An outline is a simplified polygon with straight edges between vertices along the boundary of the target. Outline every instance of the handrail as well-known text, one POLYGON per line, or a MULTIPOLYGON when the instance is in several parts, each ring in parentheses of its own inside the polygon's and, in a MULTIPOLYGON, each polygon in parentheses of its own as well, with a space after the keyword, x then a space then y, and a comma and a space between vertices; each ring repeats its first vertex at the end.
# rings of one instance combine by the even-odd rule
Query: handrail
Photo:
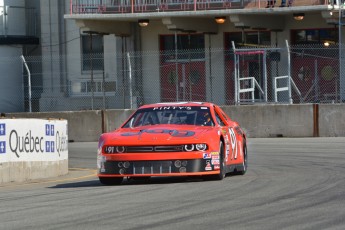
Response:
MULTIPOLYGON (((251 97, 252 97, 251 101, 254 102, 255 102, 255 98, 254 94, 255 90, 255 85, 258 88, 262 95, 264 95, 264 92, 261 87, 258 83, 254 77, 242 77, 244 78, 239 78, 239 83, 238 98, 240 98, 240 94, 243 93, 251 93, 251 97), (240 82, 243 81, 245 81, 248 80, 251 82, 251 87, 245 88, 241 88, 241 86, 240 82)), ((240 102, 240 99, 239 100, 240 102)))
MULTIPOLYGON (((107 14, 111 13, 114 14, 156 12, 179 11, 200 11, 211 10, 234 9, 253 9, 265 8, 267 4, 267 0, 113 0, 109 1, 99 0, 70 0, 70 14, 107 14)), ((297 1, 293 1, 293 6, 301 6, 334 5, 333 1, 323 0, 309 0, 297 1)), ((279 7, 278 3, 275 7, 279 7)))
POLYGON ((278 102, 278 92, 287 91, 289 90, 289 86, 288 85, 283 87, 278 87, 277 85, 278 80, 283 79, 289 79, 293 88, 299 97, 301 103, 303 100, 302 95, 300 91, 295 83, 291 77, 287 76, 279 76, 274 78, 274 101, 277 102, 278 102))

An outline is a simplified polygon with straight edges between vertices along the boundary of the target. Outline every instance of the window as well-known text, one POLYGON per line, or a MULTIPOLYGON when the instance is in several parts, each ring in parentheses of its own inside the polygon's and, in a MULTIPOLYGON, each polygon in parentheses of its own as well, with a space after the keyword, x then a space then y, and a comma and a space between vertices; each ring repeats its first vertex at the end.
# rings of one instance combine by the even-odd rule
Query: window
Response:
POLYGON ((216 119, 218 124, 221 126, 225 126, 225 124, 222 120, 219 114, 218 113, 214 114, 216 115, 216 119))
POLYGON ((204 36, 203 34, 180 34, 176 36, 177 38, 176 42, 177 42, 177 53, 175 48, 175 35, 161 35, 160 38, 161 49, 164 55, 164 61, 175 61, 175 55, 177 54, 177 59, 181 61, 186 60, 199 60, 205 58, 205 54, 204 47, 205 47, 204 36))
POLYGON ((93 83, 93 91, 92 89, 92 85, 90 80, 81 80, 79 81, 72 81, 70 85, 71 85, 71 90, 70 88, 71 95, 76 96, 84 96, 89 95, 93 92, 95 96, 103 96, 103 88, 106 95, 113 95, 116 89, 116 81, 107 81, 103 82, 102 80, 94 80, 93 83))
POLYGON ((82 71, 99 70, 103 70, 104 57, 103 44, 103 36, 95 34, 83 34, 81 35, 82 55, 82 71))
POLYGON ((236 32, 226 33, 224 34, 225 38, 225 46, 228 50, 232 48, 232 44, 231 43, 233 40, 237 47, 244 43, 246 44, 255 45, 271 45, 270 31, 245 31, 244 33, 240 32, 236 32))
MULTIPOLYGON (((225 33, 224 36, 226 55, 226 59, 229 60, 233 60, 232 41, 234 42, 237 48, 243 46, 243 44, 245 44, 244 46, 252 45, 253 46, 260 46, 258 45, 270 46, 271 44, 271 32, 269 31, 245 31, 244 33, 240 32, 235 32, 225 33)), ((255 60, 257 56, 247 56, 245 60, 249 60, 251 58, 255 60)))
POLYGON ((293 30, 291 32, 292 40, 292 44, 322 44, 327 41, 328 42, 334 43, 338 41, 338 30, 333 28, 327 28, 325 29, 313 29, 293 30))

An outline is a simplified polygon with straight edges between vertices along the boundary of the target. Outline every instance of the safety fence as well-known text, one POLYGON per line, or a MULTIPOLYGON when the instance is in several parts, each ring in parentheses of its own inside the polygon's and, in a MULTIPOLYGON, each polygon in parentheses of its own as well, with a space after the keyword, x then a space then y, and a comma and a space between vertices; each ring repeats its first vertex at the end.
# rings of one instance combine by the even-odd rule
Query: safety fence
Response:
POLYGON ((322 45, 303 45, 305 46, 267 47, 235 47, 229 50, 219 49, 187 50, 172 51, 130 52, 114 54, 99 54, 82 58, 76 55, 62 56, 54 56, 24 57, 26 66, 30 71, 30 78, 23 64, 24 94, 26 111, 57 111, 136 108, 140 105, 149 103, 175 101, 209 101, 224 105, 267 103, 288 104, 317 103, 341 103, 345 101, 345 81, 340 62, 338 45, 333 45, 326 47, 322 45))

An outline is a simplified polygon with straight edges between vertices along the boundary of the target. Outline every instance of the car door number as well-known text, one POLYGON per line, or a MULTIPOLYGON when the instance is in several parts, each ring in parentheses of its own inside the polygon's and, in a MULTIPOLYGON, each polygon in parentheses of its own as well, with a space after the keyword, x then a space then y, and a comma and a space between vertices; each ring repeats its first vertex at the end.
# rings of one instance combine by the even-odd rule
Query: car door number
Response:
POLYGON ((230 136, 231 144, 232 154, 231 159, 237 159, 238 154, 237 141, 236 135, 233 129, 234 128, 229 128, 230 136))

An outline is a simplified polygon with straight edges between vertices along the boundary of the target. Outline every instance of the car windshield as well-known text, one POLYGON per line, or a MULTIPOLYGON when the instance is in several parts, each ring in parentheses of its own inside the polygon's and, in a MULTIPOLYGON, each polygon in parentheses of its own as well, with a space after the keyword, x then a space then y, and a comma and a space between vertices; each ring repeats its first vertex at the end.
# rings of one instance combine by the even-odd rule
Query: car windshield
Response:
POLYGON ((211 116, 209 108, 204 106, 157 106, 159 107, 146 108, 137 110, 133 116, 123 125, 123 128, 129 128, 142 126, 149 125, 166 124, 183 125, 211 126, 215 125, 211 116))

